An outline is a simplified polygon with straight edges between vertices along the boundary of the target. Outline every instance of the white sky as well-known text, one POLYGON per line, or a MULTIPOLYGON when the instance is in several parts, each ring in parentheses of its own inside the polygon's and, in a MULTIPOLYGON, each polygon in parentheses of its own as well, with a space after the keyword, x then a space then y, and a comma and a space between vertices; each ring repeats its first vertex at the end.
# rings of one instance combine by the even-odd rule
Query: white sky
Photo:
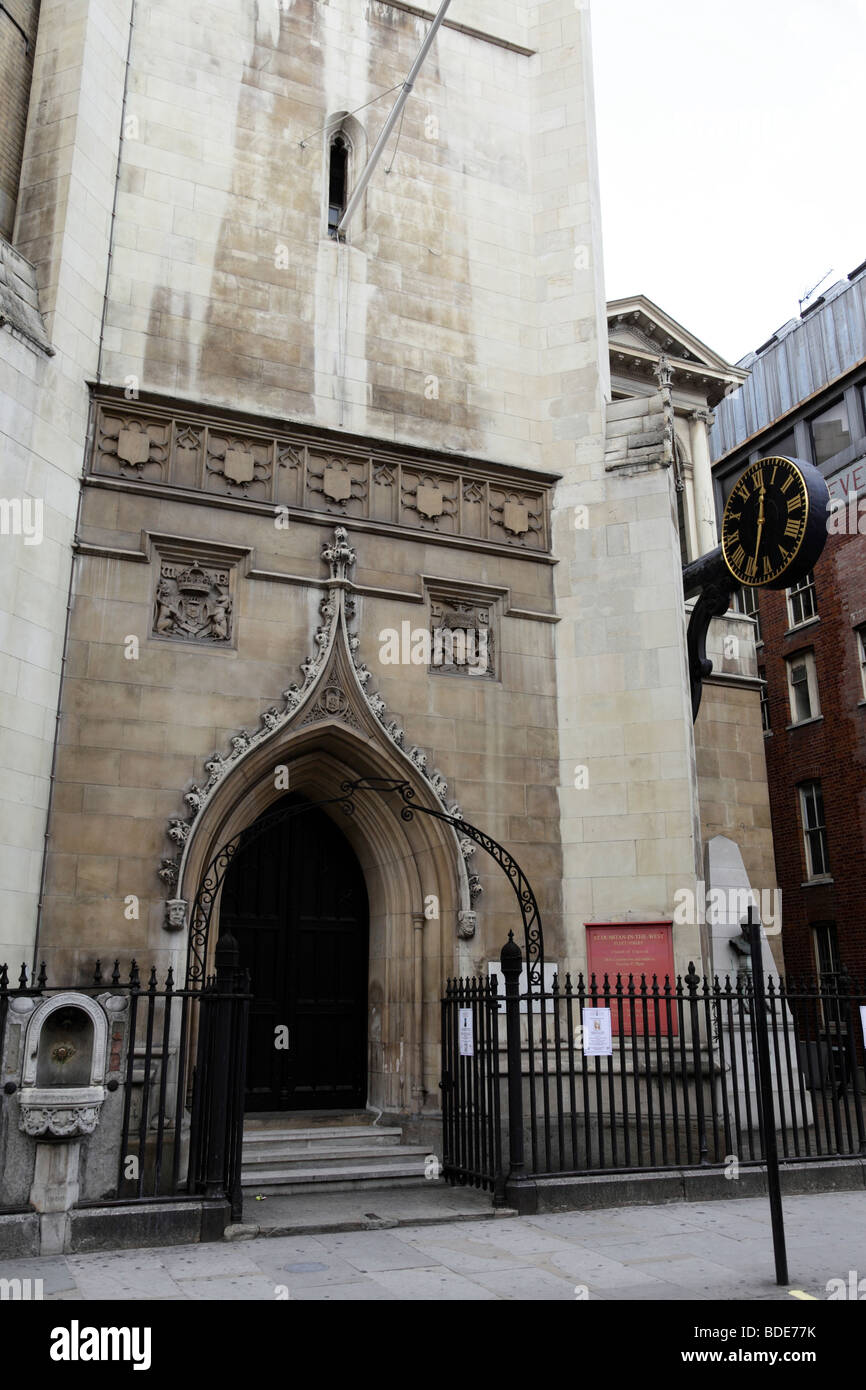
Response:
POLYGON ((734 361, 763 343, 779 326, 799 313, 798 300, 832 266, 825 288, 866 259, 866 0, 591 0, 607 298, 643 292, 719 353, 734 361))

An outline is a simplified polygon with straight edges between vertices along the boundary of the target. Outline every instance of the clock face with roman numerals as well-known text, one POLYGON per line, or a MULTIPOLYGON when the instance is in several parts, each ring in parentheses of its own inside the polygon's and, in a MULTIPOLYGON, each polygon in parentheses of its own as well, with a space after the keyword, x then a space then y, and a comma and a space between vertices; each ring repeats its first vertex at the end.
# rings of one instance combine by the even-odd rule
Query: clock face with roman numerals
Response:
MULTIPOLYGON (((729 496, 722 522, 722 550, 726 565, 738 582, 749 587, 769 586, 782 588, 782 581, 789 584, 802 574, 805 560, 807 572, 823 545, 813 512, 813 480, 804 474, 805 467, 811 476, 816 470, 783 457, 769 457, 754 461, 743 473, 729 496), (817 540, 817 554, 812 555, 817 540)), ((823 520, 826 535, 826 511, 823 520)))

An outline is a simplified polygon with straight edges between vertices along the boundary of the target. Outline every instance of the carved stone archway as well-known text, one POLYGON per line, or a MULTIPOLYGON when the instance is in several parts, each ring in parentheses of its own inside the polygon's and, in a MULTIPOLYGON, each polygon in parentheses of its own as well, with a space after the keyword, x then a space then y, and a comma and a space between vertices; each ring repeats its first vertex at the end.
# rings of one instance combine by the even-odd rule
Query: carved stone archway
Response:
MULTIPOLYGON (((456 972, 459 883, 453 833, 433 817, 418 816, 407 822, 400 816, 401 801, 377 795, 357 796, 352 816, 342 814, 345 782, 361 777, 395 777, 397 765, 389 766, 378 749, 334 720, 300 729, 279 746, 281 765, 289 769, 289 787, 329 814, 349 842, 364 872, 370 911, 368 1070, 370 1103, 383 1110, 421 1113, 428 1095, 438 1109, 439 1049, 438 1004, 442 979, 456 972)), ((211 868, 214 856, 286 795, 274 786, 272 755, 263 750, 227 779, 197 825, 185 866, 185 882, 200 884, 211 868)), ((217 931, 201 931, 196 952, 197 922, 203 898, 194 894, 189 973, 193 984, 211 972, 217 931)), ((211 901, 203 896, 214 925, 218 920, 221 880, 211 901)), ((419 800, 430 795, 417 775, 413 785, 419 800)))
MULTIPOLYGON (((188 816, 171 818, 167 834, 181 852, 176 859, 164 859, 159 875, 173 894, 166 905, 166 924, 173 930, 189 925, 191 946, 187 969, 189 983, 197 983, 211 970, 214 935, 186 916, 199 914, 203 879, 215 854, 289 791, 301 793, 309 802, 334 802, 326 809, 349 840, 364 872, 370 904, 369 1075, 371 1101, 385 1109, 419 1112, 428 1093, 438 1105, 439 999, 442 979, 461 971, 460 942, 475 935, 479 876, 470 870, 477 841, 459 832, 460 808, 447 800, 447 783, 418 746, 409 746, 397 719, 389 717, 383 698, 370 689, 373 675, 360 658, 361 639, 354 629, 355 585, 350 576, 356 559, 344 527, 338 526, 322 553, 331 573, 323 581, 322 620, 313 637, 313 653, 302 665, 303 681, 284 690, 284 707, 267 709, 255 734, 243 729, 231 738, 227 756, 216 751, 204 765, 209 776, 183 793, 188 816), (411 787, 415 806, 433 813, 405 819, 399 799, 370 795, 358 798, 354 816, 340 814, 341 787, 360 778, 403 783, 411 787)), ((211 895, 214 914, 218 912, 218 885, 211 895)))

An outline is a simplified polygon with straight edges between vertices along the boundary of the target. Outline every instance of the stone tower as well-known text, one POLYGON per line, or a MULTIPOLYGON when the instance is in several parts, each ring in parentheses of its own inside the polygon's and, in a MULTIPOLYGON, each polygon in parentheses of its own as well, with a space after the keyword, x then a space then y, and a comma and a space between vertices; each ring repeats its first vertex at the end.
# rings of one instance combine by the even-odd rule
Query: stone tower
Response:
MULTIPOLYGON (((601 253, 588 7, 573 0, 454 0, 391 143, 343 240, 332 231, 431 20, 428 11, 392 0, 223 0, 201 16, 176 0, 42 4, 14 246, 40 297, 29 340, 1 338, 20 400, 12 418, 14 472, 58 514, 38 560, 44 652, 8 650, 23 691, 25 663, 37 668, 41 721, 32 734, 28 819, 9 813, 6 841, 23 854, 11 958, 37 946, 54 976, 76 976, 97 956, 130 955, 184 972, 201 879, 218 849, 288 791, 315 801, 336 795, 345 777, 405 778, 432 807, 454 808, 517 855, 543 907, 547 961, 560 970, 586 968, 586 923, 670 923, 675 891, 695 886, 700 834, 685 651, 669 373, 642 400, 611 403, 601 253), (434 638, 444 629, 462 637, 437 661, 434 638), (40 890, 41 842, 50 790, 48 851, 40 890)), ((436 1104, 439 993, 444 976, 487 972, 516 916, 510 883, 450 827, 407 827, 387 799, 375 798, 344 832, 364 873, 369 904, 369 1098, 399 1110, 436 1104)), ((676 969, 698 954, 694 927, 672 930, 676 969)), ((16 621, 30 622, 28 581, 20 583, 16 621)))

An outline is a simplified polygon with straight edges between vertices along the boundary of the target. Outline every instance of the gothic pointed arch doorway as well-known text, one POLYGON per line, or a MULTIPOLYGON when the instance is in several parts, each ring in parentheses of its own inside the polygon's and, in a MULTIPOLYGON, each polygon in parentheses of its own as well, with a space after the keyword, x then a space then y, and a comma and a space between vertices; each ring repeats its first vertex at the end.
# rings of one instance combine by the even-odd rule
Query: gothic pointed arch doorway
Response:
POLYGON ((332 819, 297 793, 268 808, 259 819, 273 821, 231 865, 223 887, 220 910, 220 934, 230 932, 238 942, 241 965, 250 971, 252 996, 244 1107, 249 1111, 351 1109, 365 1106, 368 1086, 367 1045, 369 906, 363 872, 351 845, 332 819), (283 817, 273 815, 281 810, 303 812, 283 817))

